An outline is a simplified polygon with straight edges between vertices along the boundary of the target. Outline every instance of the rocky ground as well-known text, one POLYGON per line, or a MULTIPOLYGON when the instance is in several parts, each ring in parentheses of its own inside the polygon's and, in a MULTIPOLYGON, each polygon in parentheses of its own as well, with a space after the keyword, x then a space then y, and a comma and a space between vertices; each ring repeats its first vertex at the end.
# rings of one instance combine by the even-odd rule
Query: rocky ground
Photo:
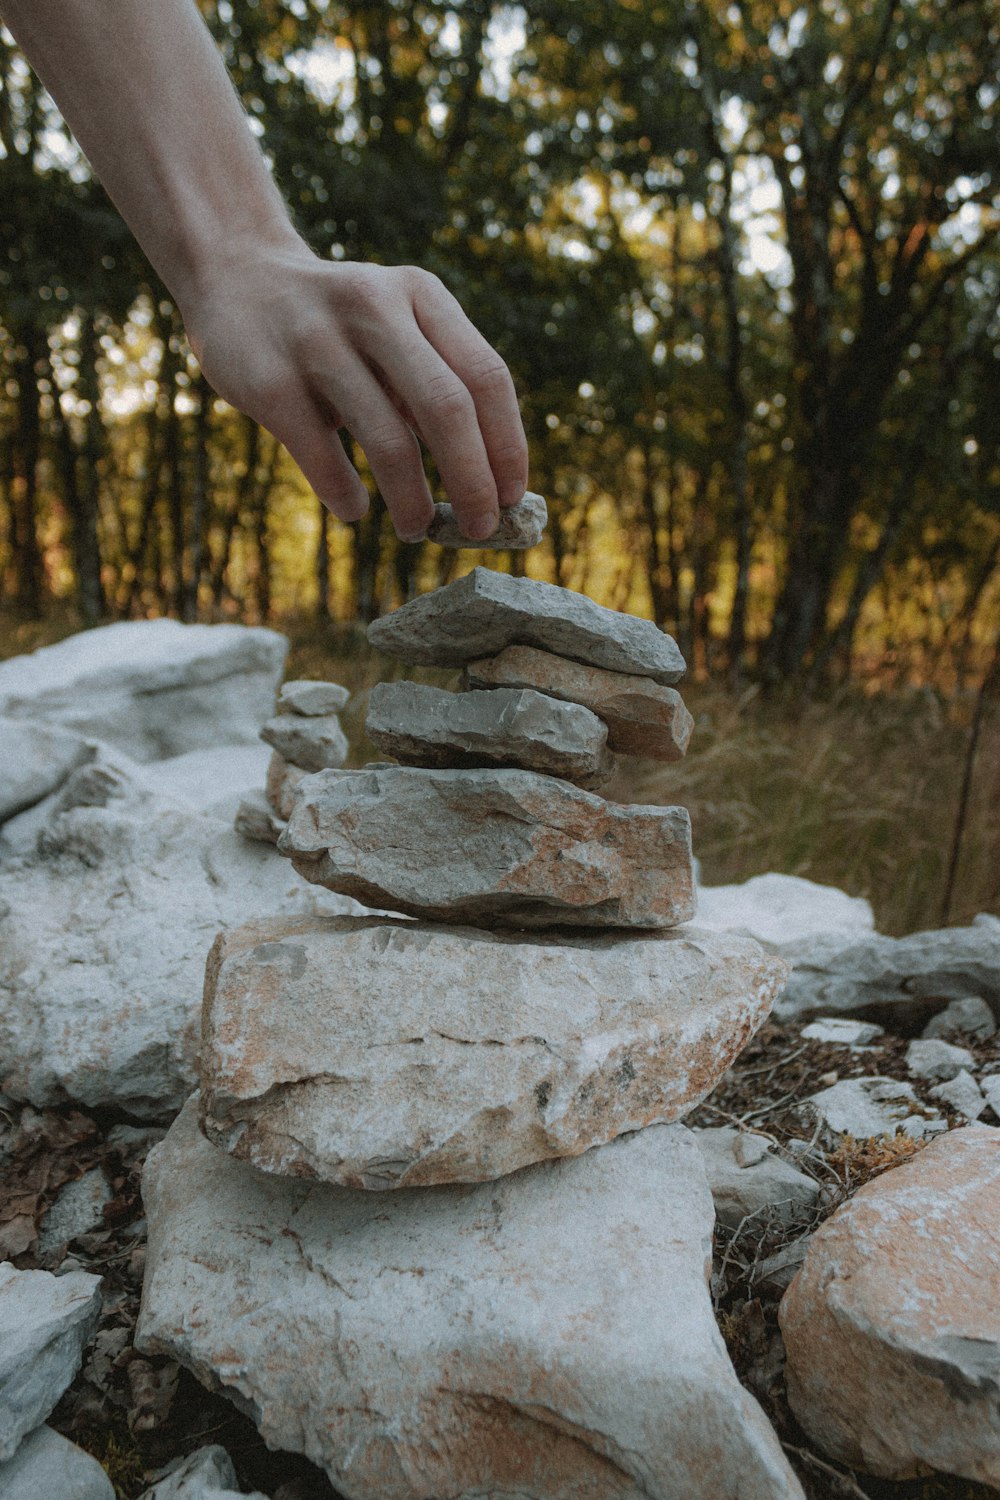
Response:
MULTIPOLYGON (((10 1258, 19 1269, 88 1270, 105 1278, 105 1299, 98 1330, 82 1368, 49 1422, 104 1463, 122 1500, 134 1500, 171 1461, 208 1444, 222 1444, 232 1457, 241 1486, 281 1500, 320 1500, 335 1494, 326 1477, 300 1455, 269 1453, 252 1424, 223 1397, 210 1394, 177 1364, 138 1355, 132 1347, 145 1254, 145 1229, 139 1183, 144 1156, 165 1128, 117 1120, 113 1113, 26 1109, 5 1114, 0 1141, 7 1190, 0 1211, 0 1258, 10 1258)), ((935 1080, 915 1078, 905 1062, 911 1039, 886 1033, 863 1050, 804 1038, 802 1023, 768 1023, 687 1123, 703 1128, 730 1126, 766 1137, 784 1158, 817 1181, 816 1205, 790 1222, 771 1207, 735 1226, 717 1225, 712 1290, 719 1321, 738 1374, 766 1409, 810 1500, 859 1495, 875 1500, 973 1500, 996 1492, 965 1480, 939 1476, 897 1484, 876 1480, 834 1465, 812 1446, 788 1410, 777 1306, 813 1230, 865 1182, 898 1166, 924 1147, 903 1133, 879 1140, 827 1139, 802 1101, 840 1081, 877 1075, 910 1083, 928 1117, 941 1114, 935 1080)), ((962 1040, 974 1057, 977 1077, 1000 1071, 1000 1037, 962 1040)), ((949 1111, 949 1128, 965 1123, 955 1111, 949 1111)), ((1000 1117, 986 1110, 983 1121, 998 1124, 1000 1117)))

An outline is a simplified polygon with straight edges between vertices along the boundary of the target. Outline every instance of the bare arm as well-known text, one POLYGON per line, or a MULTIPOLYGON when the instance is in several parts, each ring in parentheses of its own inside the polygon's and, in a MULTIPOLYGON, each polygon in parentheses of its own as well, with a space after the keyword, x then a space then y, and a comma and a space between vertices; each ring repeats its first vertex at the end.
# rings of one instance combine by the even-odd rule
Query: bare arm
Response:
POLYGON ((527 450, 509 371, 438 279, 418 269, 320 261, 297 235, 250 130, 215 45, 192 0, 0 0, 0 11, 144 250, 178 302, 195 353, 216 391, 271 430, 287 447, 324 503, 342 519, 356 519, 367 509, 367 492, 345 456, 336 428, 346 426, 364 449, 397 530, 403 538, 422 535, 432 511, 414 429, 427 441, 466 536, 480 539, 496 527, 499 506, 518 501, 527 481, 527 450))

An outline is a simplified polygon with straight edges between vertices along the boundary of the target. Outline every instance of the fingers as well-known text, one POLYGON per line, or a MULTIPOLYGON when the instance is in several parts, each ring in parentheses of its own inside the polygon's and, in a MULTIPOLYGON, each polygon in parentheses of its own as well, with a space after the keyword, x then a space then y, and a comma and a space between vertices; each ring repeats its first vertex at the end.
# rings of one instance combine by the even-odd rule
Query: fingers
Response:
POLYGON ((361 445, 399 537, 405 541, 423 539, 434 513, 433 501, 424 474, 419 445, 413 431, 366 364, 356 358, 343 361, 337 375, 336 390, 331 389, 328 394, 349 430, 361 445))
MULTIPOLYGON (((435 276, 417 272, 413 314, 425 338, 462 384, 472 402, 500 506, 508 507, 517 503, 526 491, 528 474, 528 450, 512 378, 503 360, 470 321, 457 301, 435 276)), ((432 444, 432 450, 441 467, 442 458, 432 444)))
POLYGON ((409 419, 433 455, 462 530, 471 541, 489 537, 499 524, 498 490, 473 396, 464 382, 431 345, 412 321, 409 329, 402 325, 392 329, 392 338, 375 342, 376 354, 385 379, 391 379, 393 402, 409 419))
POLYGON ((264 423, 288 451, 323 504, 342 521, 359 520, 368 511, 369 499, 365 485, 349 460, 338 435, 336 424, 327 412, 303 390, 296 393, 294 401, 287 399, 282 410, 269 414, 264 423))

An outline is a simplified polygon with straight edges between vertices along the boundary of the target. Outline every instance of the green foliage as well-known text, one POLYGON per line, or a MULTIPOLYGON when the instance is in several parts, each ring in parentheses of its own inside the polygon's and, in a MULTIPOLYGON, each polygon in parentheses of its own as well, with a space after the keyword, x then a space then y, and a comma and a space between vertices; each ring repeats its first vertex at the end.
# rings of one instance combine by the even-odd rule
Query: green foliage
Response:
MULTIPOLYGON (((552 499, 550 550, 532 567, 658 617, 706 672, 722 664, 781 677, 868 669, 891 638, 899 672, 927 673, 928 652, 948 653, 941 681, 984 668, 1000 584, 1000 455, 996 392, 1000 353, 1000 145, 995 128, 1000 27, 980 0, 738 0, 549 0, 524 8, 487 1, 203 0, 202 7, 302 232, 322 255, 424 264, 442 277, 513 369, 533 450, 533 485, 552 499)), ((321 614, 369 613, 441 578, 449 560, 396 548, 378 514, 351 536, 320 524, 299 481, 270 443, 202 391, 174 312, 13 47, 0 50, 0 211, 9 255, 0 265, 0 351, 6 368, 0 418, 9 456, 0 469, 0 576, 30 614, 52 594, 80 599, 86 616, 164 609, 258 615, 318 598, 321 614), (111 402, 115 363, 131 339, 146 387, 131 414, 111 402), (194 494, 204 471, 212 482, 203 521, 194 494)))

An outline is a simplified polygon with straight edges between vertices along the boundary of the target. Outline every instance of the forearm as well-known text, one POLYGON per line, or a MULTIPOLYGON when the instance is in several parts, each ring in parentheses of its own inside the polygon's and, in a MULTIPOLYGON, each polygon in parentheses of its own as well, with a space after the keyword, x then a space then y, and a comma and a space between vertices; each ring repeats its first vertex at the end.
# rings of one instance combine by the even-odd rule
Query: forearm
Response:
POLYGON ((250 245, 292 243, 296 236, 209 32, 191 0, 0 0, 0 13, 53 98, 104 185, 160 275, 182 306, 197 299, 200 282, 250 245))

